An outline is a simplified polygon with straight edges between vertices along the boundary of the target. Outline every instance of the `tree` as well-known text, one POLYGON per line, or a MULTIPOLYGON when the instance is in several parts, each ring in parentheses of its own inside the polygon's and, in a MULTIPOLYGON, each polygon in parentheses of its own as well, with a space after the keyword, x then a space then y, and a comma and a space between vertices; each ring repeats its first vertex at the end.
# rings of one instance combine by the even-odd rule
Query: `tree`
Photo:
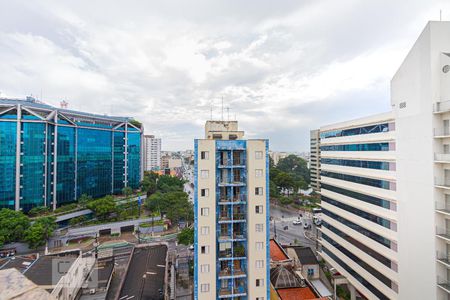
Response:
POLYGON ((310 181, 310 173, 308 168, 307 167, 307 161, 295 155, 292 154, 280 160, 277 165, 276 168, 286 173, 295 175, 298 181, 301 177, 308 185, 310 181))
POLYGON ((124 187, 122 190, 122 194, 124 194, 127 198, 133 193, 133 189, 132 188, 127 186, 128 187, 124 187))
POLYGON ((36 206, 38 207, 34 207, 28 211, 28 215, 31 217, 34 217, 39 215, 43 215, 49 212, 49 208, 44 206, 36 206))
POLYGON ((79 216, 74 218, 73 218, 69 221, 69 225, 71 226, 75 226, 86 221, 86 217, 84 216, 79 216))
POLYGON ((24 236, 25 231, 30 225, 29 219, 21 212, 8 209, 5 208, 0 210, 0 239, 4 243, 8 243, 22 240, 24 236))
POLYGON ((93 200, 92 196, 86 194, 82 194, 78 200, 78 203, 81 205, 85 205, 89 202, 93 200))
POLYGON ((28 242, 30 248, 35 249, 45 244, 48 239, 52 234, 57 227, 56 222, 55 224, 56 218, 54 217, 43 217, 38 219, 26 230, 25 235, 25 241, 28 242))
POLYGON ((194 242, 194 229, 192 228, 184 228, 178 235, 177 239, 179 244, 188 245, 192 245, 194 242))
POLYGON ((105 196, 105 197, 95 200, 92 201, 87 204, 87 208, 91 209, 99 219, 106 219, 111 213, 116 212, 116 203, 114 202, 114 198, 111 196, 105 196))

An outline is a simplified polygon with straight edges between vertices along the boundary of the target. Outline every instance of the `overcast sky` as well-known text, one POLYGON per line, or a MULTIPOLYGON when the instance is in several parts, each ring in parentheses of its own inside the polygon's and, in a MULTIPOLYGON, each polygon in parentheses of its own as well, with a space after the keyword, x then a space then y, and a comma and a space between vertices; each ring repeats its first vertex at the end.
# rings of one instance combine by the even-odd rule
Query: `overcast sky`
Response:
POLYGON ((134 117, 144 123, 146 133, 163 137, 163 150, 181 150, 193 148, 193 138, 203 138, 203 126, 213 105, 213 118, 221 119, 221 97, 232 119, 236 117, 248 138, 269 138, 273 151, 309 151, 309 130, 327 124, 389 110, 389 86, 391 78, 428 20, 439 20, 440 8, 444 20, 450 20, 450 1, 418 0, 333 0, 289 1, 275 0, 135 1, 20 1, 0 0, 0 96, 22 98, 31 94, 56 107, 62 99, 67 100, 70 109, 134 117))

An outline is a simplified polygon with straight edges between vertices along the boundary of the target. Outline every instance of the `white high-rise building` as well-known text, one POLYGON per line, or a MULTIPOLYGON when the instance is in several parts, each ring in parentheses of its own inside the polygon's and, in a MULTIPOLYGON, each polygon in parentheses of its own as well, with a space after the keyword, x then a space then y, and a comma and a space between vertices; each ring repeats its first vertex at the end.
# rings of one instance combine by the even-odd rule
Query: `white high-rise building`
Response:
POLYGON ((244 131, 239 131, 237 121, 207 121, 205 128, 205 139, 195 139, 195 186, 194 195, 195 231, 194 300, 236 299, 270 300, 269 263, 269 188, 268 173, 269 169, 268 140, 261 139, 253 140, 243 140, 244 131))
POLYGON ((369 299, 450 299, 450 95, 450 22, 429 22, 391 81, 391 112, 327 126, 320 127, 320 184, 322 201, 321 256, 341 273, 358 292, 369 299))
POLYGON ((154 135, 144 135, 144 171, 159 170, 161 167, 161 138, 157 138, 156 139, 154 135))

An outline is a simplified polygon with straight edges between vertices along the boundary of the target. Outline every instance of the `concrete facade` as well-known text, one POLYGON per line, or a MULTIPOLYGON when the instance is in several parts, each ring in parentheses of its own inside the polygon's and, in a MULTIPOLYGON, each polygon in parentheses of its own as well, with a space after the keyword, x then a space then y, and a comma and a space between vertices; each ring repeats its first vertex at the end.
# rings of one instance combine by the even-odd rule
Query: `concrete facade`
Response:
POLYGON ((159 170, 161 167, 161 138, 157 138, 153 135, 144 135, 144 171, 159 170))

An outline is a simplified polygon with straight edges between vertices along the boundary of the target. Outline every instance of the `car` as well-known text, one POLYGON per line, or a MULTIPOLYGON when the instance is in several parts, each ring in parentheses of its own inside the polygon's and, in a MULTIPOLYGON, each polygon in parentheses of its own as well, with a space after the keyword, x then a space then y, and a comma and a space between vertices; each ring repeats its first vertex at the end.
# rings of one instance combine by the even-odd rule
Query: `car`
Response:
POLYGON ((301 225, 302 224, 301 220, 297 220, 299 219, 293 221, 293 225, 301 225))
POLYGON ((288 226, 284 226, 283 230, 284 228, 284 230, 288 230, 288 226))
POLYGON ((303 225, 303 228, 306 229, 310 229, 311 228, 311 224, 309 224, 305 222, 303 225))
POLYGON ((189 248, 189 250, 193 251, 194 249, 194 245, 190 245, 189 248))

